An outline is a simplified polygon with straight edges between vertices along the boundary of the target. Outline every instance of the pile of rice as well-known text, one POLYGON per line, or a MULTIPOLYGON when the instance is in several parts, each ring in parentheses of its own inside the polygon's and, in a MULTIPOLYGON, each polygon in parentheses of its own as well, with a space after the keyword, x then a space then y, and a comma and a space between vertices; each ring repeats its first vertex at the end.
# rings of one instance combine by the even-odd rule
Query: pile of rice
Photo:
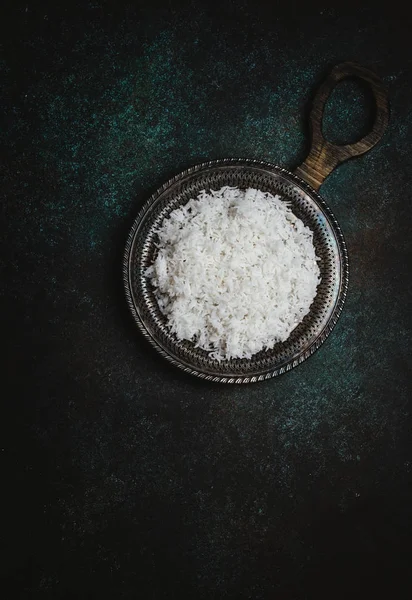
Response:
POLYGON ((152 266, 147 269, 146 276, 151 280, 161 312, 166 316, 169 327, 179 340, 192 340, 196 346, 211 352, 211 357, 216 359, 247 358, 262 350, 271 348, 278 342, 286 340, 297 325, 309 311, 321 278, 313 243, 313 232, 291 212, 290 205, 279 197, 253 189, 242 190, 231 187, 224 187, 217 191, 202 192, 184 206, 173 211, 163 222, 158 231, 158 254, 152 266))

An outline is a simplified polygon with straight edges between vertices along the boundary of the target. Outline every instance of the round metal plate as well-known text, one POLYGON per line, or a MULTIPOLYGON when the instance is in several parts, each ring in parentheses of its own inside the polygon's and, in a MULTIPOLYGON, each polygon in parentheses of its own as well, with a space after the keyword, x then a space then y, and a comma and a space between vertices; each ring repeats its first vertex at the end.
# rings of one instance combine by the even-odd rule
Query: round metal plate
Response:
POLYGON ((321 197, 301 179, 280 167, 260 161, 236 159, 226 159, 200 164, 181 173, 162 186, 144 205, 134 223, 127 241, 123 264, 123 276, 127 301, 134 319, 140 330, 152 346, 164 357, 176 366, 193 375, 212 381, 226 383, 246 383, 259 381, 279 375, 298 365, 312 354, 325 340, 333 328, 341 312, 348 287, 348 259, 346 247, 341 230, 334 216, 321 197), (177 207, 185 204, 202 190, 219 189, 224 186, 235 186, 244 189, 250 187, 274 194, 278 194, 284 199, 290 201, 293 212, 313 231, 315 250, 320 259, 321 282, 310 311, 285 342, 276 344, 273 348, 259 352, 250 359, 233 359, 220 362, 209 357, 209 353, 194 346, 190 341, 180 341, 169 331, 165 317, 160 311, 149 281, 144 274, 156 256, 156 230, 164 219, 177 207))

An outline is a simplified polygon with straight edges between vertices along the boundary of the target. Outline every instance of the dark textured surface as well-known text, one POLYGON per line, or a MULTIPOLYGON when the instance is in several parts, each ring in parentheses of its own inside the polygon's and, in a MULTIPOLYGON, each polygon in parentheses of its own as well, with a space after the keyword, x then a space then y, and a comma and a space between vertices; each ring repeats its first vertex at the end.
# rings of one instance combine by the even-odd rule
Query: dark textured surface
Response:
MULTIPOLYGON (((303 14, 289 6, 281 16, 272 5, 221 2, 215 10, 205 3, 137 3, 134 8, 121 8, 97 1, 66 7, 27 2, 3 7, 1 69, 4 92, 1 138, 5 162, 2 171, 1 290, 3 312, 2 458, 3 542, 2 574, 9 586, 6 598, 220 598, 283 599, 371 597, 379 590, 397 598, 410 597, 408 548, 412 540, 411 360, 409 353, 411 289, 411 96, 410 21, 402 15, 359 9, 351 14, 331 9, 303 14), (351 59, 376 69, 390 87, 391 121, 385 140, 368 155, 341 166, 321 188, 345 233, 351 262, 350 290, 342 317, 325 345, 300 367, 278 379, 248 387, 221 387, 186 377, 157 357, 139 336, 127 312, 121 285, 121 257, 127 232, 136 213, 149 194, 172 175, 199 161, 228 156, 259 157, 291 168, 305 157, 307 105, 315 88, 332 63, 351 59)), ((336 93, 326 112, 325 130, 336 140, 348 126, 348 137, 364 131, 367 103, 349 84, 336 93)))

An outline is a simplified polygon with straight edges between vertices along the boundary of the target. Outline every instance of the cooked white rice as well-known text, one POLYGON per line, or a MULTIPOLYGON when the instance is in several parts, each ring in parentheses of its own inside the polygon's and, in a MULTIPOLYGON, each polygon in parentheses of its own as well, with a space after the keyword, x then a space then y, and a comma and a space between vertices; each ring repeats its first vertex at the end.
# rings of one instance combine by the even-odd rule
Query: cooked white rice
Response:
POLYGON ((218 359, 249 358, 259 351, 273 347, 277 342, 286 340, 297 325, 309 311, 321 278, 313 243, 313 232, 294 215, 288 203, 276 196, 253 189, 242 190, 231 187, 224 187, 218 191, 202 192, 184 206, 173 211, 163 222, 158 231, 158 253, 153 265, 147 269, 146 276, 150 278, 161 311, 166 316, 169 327, 179 340, 192 340, 196 346, 211 352, 211 357, 218 359))

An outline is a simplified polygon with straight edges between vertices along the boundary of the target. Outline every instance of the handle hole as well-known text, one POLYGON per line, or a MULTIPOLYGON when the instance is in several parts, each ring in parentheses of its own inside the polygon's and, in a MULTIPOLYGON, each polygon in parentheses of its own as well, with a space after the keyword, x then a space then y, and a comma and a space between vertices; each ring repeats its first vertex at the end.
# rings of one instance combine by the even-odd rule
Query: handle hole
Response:
POLYGON ((368 85, 357 77, 350 77, 338 83, 332 91, 325 105, 322 126, 322 132, 324 137, 330 142, 337 145, 353 144, 367 135, 372 130, 376 115, 376 107, 373 95, 368 85))

